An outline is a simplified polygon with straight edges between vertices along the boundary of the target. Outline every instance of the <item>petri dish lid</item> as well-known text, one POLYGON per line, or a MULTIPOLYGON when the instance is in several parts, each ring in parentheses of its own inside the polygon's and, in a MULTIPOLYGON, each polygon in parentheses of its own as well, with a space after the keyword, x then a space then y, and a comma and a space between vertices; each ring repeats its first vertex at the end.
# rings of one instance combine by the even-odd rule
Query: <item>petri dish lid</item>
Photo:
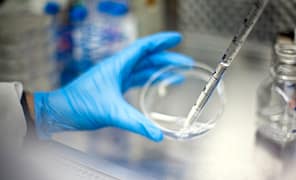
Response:
POLYGON ((225 102, 223 82, 221 81, 209 100, 200 117, 190 128, 186 129, 183 128, 186 118, 191 108, 212 74, 213 70, 207 65, 199 63, 198 65, 190 66, 169 66, 152 75, 150 79, 145 85, 141 92, 140 101, 140 106, 142 111, 155 125, 161 129, 166 137, 177 140, 186 140, 195 138, 207 132, 215 126, 216 122, 221 116, 223 112, 225 102))

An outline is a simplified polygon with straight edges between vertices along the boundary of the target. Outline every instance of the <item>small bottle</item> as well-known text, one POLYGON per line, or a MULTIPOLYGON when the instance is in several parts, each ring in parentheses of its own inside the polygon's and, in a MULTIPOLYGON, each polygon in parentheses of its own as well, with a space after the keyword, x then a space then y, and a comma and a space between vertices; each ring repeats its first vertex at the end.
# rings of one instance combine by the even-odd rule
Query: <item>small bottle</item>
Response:
POLYGON ((270 70, 269 77, 263 81, 258 90, 257 105, 257 112, 258 120, 257 122, 258 132, 266 138, 271 140, 280 145, 284 145, 296 139, 296 44, 281 44, 279 43, 275 45, 273 61, 271 65, 270 70))
POLYGON ((135 40, 136 36, 136 26, 134 17, 130 11, 129 4, 127 0, 86 0, 85 2, 88 12, 87 18, 83 21, 74 25, 73 36, 73 45, 74 43, 73 56, 78 70, 81 74, 95 64, 106 58, 111 56, 117 52, 121 50, 135 40))

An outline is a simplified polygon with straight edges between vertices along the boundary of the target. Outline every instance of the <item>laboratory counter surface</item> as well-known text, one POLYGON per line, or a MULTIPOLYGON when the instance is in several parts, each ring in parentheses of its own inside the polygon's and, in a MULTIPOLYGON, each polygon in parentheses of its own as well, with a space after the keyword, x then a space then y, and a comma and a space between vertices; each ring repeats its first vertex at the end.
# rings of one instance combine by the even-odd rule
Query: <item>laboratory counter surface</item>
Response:
MULTIPOLYGON (((54 140, 64 145, 65 149, 70 148, 81 154, 80 160, 77 155, 72 157, 82 161, 89 158, 97 163, 84 163, 85 167, 92 164, 92 169, 102 170, 102 165, 107 163, 111 166, 103 165, 110 170, 104 170, 107 174, 122 179, 183 179, 218 180, 222 179, 233 180, 296 180, 296 144, 292 143, 285 147, 276 145, 262 137, 256 131, 256 91, 259 85, 268 74, 271 53, 269 47, 262 47, 249 43, 243 49, 240 55, 226 73, 224 79, 227 102, 222 118, 218 120, 216 127, 206 134, 196 139, 188 141, 175 141, 167 139, 160 143, 154 143, 142 137, 118 129, 108 128, 93 132, 69 132, 56 135, 54 140), (124 173, 124 169, 131 173, 124 173)), ((185 38, 185 43, 179 50, 191 55, 199 61, 206 63, 214 67, 229 41, 217 38, 188 34, 185 38)), ((133 106, 138 107, 139 89, 128 93, 126 97, 133 106)))

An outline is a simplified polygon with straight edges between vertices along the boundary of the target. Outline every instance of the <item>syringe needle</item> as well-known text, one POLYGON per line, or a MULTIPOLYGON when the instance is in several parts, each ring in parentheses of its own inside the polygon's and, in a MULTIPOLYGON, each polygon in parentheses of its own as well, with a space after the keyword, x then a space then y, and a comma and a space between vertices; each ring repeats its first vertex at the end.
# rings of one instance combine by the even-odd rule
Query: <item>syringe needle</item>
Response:
POLYGON ((231 64, 239 52, 242 46, 246 40, 251 31, 261 15, 269 0, 257 0, 254 4, 248 16, 245 18, 243 23, 237 34, 234 37, 229 46, 226 50, 223 56, 221 61, 217 67, 215 71, 205 86, 203 90, 197 100, 195 104, 191 109, 184 124, 185 129, 189 127, 198 119, 208 100, 217 86, 225 71, 231 64))

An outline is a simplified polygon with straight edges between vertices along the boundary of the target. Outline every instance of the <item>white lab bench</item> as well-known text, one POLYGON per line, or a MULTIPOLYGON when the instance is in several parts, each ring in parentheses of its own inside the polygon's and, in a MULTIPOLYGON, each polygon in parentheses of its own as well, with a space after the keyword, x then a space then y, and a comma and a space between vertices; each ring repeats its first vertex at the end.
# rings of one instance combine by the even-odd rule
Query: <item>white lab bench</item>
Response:
MULTIPOLYGON (((89 164, 94 169, 100 170, 104 167, 108 173, 117 177, 125 179, 146 179, 185 179, 218 180, 222 179, 233 180, 296 180, 296 147, 293 143, 289 147, 283 148, 275 145, 256 134, 256 91, 259 85, 268 74, 270 53, 270 49, 250 43, 243 48, 243 51, 226 73, 224 78, 227 102, 223 116, 218 122, 215 128, 205 135, 195 140, 181 142, 169 140, 165 140, 161 143, 155 143, 133 134, 116 129, 108 128, 93 132, 85 132, 65 133, 55 136, 55 140, 75 150, 79 155, 70 157, 79 161, 92 160, 89 164), (129 172, 133 172, 137 175, 123 173, 122 169, 126 169, 129 172), (102 166, 107 161, 111 166, 102 166), (117 171, 120 166, 121 172, 117 171), (99 159, 93 163, 97 157, 99 159)), ((223 39, 209 36, 209 37, 193 34, 187 34, 184 43, 180 50, 194 57, 198 60, 205 62, 213 66, 216 64, 224 49, 228 44, 230 39, 223 39)), ((127 99, 136 106, 138 99, 136 90, 127 95, 127 99)))

